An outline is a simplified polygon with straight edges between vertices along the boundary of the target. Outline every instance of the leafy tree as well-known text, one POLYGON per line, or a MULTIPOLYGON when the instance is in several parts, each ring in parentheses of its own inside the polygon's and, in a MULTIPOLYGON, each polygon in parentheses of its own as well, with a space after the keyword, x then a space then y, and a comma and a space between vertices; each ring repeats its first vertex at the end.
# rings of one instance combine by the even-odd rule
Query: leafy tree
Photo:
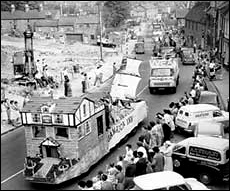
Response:
POLYGON ((12 4, 16 6, 15 7, 16 10, 20 10, 24 11, 25 9, 25 4, 28 4, 31 10, 35 9, 39 9, 39 5, 42 4, 43 4, 44 1, 1 1, 1 11, 9 11, 11 10, 11 6, 12 4))
POLYGON ((122 22, 128 18, 129 18, 130 14, 129 2, 127 1, 105 1, 104 4, 102 11, 102 17, 103 23, 104 23, 106 27, 118 27, 122 22))

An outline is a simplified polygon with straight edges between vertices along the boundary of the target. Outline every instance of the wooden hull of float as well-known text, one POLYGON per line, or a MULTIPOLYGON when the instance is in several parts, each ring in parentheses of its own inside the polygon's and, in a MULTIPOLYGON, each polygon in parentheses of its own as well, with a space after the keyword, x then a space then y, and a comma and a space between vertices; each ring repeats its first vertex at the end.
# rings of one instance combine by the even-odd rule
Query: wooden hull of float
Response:
MULTIPOLYGON (((92 165, 96 164, 101 159, 107 154, 109 153, 112 148, 113 148, 119 143, 138 126, 138 124, 144 120, 147 116, 147 106, 145 101, 141 101, 139 102, 131 104, 133 110, 121 120, 113 125, 111 127, 108 131, 106 138, 103 138, 99 144, 88 152, 75 164, 70 167, 57 177, 49 179, 50 178, 44 177, 47 175, 40 173, 36 173, 32 176, 25 176, 25 172, 24 174, 25 180, 35 183, 52 184, 59 184, 65 182, 69 180, 77 177, 88 171, 92 165)), ((49 164, 51 160, 51 158, 43 158, 42 160, 45 164, 47 159, 49 164)), ((57 159, 52 158, 55 160, 57 159)))

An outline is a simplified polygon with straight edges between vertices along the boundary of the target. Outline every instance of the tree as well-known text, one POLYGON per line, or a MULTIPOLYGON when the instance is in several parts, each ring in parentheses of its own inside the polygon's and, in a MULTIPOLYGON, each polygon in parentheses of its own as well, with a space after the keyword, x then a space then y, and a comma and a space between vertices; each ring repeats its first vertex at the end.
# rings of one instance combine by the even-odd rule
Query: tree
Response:
POLYGON ((129 2, 127 1, 105 1, 104 4, 102 11, 102 15, 103 23, 104 23, 106 27, 117 27, 122 24, 122 22, 128 18, 129 18, 130 14, 129 2))
POLYGON ((11 9, 11 7, 12 3, 15 7, 15 10, 19 10, 24 11, 25 9, 25 4, 28 4, 30 9, 32 10, 35 9, 39 9, 39 5, 42 4, 43 4, 44 1, 1 1, 1 11, 10 11, 11 9))

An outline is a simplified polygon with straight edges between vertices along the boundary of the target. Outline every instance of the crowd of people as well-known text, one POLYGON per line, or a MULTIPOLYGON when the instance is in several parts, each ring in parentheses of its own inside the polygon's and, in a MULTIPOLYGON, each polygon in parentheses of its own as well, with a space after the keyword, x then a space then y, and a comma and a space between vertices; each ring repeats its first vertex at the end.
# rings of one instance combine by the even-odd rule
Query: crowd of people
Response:
POLYGON ((109 164, 104 171, 99 171, 96 177, 93 177, 92 180, 83 181, 83 180, 78 183, 79 188, 83 190, 118 190, 131 189, 135 186, 133 178, 140 175, 167 170, 173 171, 172 153, 173 151, 173 140, 175 129, 175 119, 180 108, 181 107, 188 104, 198 104, 199 96, 202 90, 207 90, 207 86, 204 78, 211 74, 206 73, 211 63, 216 62, 215 56, 212 55, 214 51, 204 51, 198 50, 198 57, 193 76, 191 88, 188 93, 186 91, 178 102, 171 102, 168 107, 169 108, 155 114, 155 121, 150 121, 148 126, 142 126, 142 132, 135 145, 127 144, 124 156, 123 155, 119 156, 117 160, 109 164))
POLYGON ((20 115, 20 109, 18 103, 18 101, 12 100, 8 100, 10 99, 6 98, 1 101, 1 118, 2 122, 4 122, 10 124, 14 126, 17 126, 21 124, 20 115))

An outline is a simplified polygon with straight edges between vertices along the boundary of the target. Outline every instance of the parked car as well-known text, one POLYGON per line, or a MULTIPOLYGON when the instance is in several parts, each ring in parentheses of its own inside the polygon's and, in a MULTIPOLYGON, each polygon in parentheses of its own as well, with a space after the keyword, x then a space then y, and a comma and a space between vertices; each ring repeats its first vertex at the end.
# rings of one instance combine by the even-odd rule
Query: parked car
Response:
POLYGON ((173 161, 173 170, 179 173, 185 177, 193 176, 197 178, 201 182, 206 185, 211 183, 215 181, 223 181, 223 180, 227 181, 229 178, 229 140, 220 138, 212 137, 190 137, 179 142, 174 145, 172 157, 173 161))
POLYGON ((132 190, 209 190, 205 185, 198 181, 194 178, 185 178, 181 175, 175 172, 171 171, 163 171, 161 172, 156 172, 138 176, 133 179, 134 180, 135 186, 132 190))
POLYGON ((175 119, 176 130, 180 132, 181 131, 187 132, 193 134, 195 129, 196 124, 201 121, 214 121, 223 123, 226 127, 229 127, 229 112, 227 112, 213 105, 209 104, 195 104, 191 105, 188 105, 182 106, 179 110, 177 115, 175 119))
POLYGON ((213 121, 202 121, 198 123, 195 128, 194 135, 196 137, 202 137, 206 136, 210 137, 227 138, 225 131, 226 132, 224 125, 224 124, 213 121))
POLYGON ((196 63, 194 55, 191 51, 187 50, 183 50, 182 57, 182 63, 183 65, 190 64, 195 65, 196 63))
POLYGON ((142 36, 138 36, 137 38, 137 42, 143 42, 144 44, 144 37, 142 36))
POLYGON ((220 102, 219 95, 218 97, 217 93, 210 91, 201 91, 198 101, 199 104, 210 104, 216 106, 220 108, 221 107, 220 102))
POLYGON ((135 53, 138 54, 144 54, 145 53, 144 44, 143 42, 139 42, 135 44, 135 53))

